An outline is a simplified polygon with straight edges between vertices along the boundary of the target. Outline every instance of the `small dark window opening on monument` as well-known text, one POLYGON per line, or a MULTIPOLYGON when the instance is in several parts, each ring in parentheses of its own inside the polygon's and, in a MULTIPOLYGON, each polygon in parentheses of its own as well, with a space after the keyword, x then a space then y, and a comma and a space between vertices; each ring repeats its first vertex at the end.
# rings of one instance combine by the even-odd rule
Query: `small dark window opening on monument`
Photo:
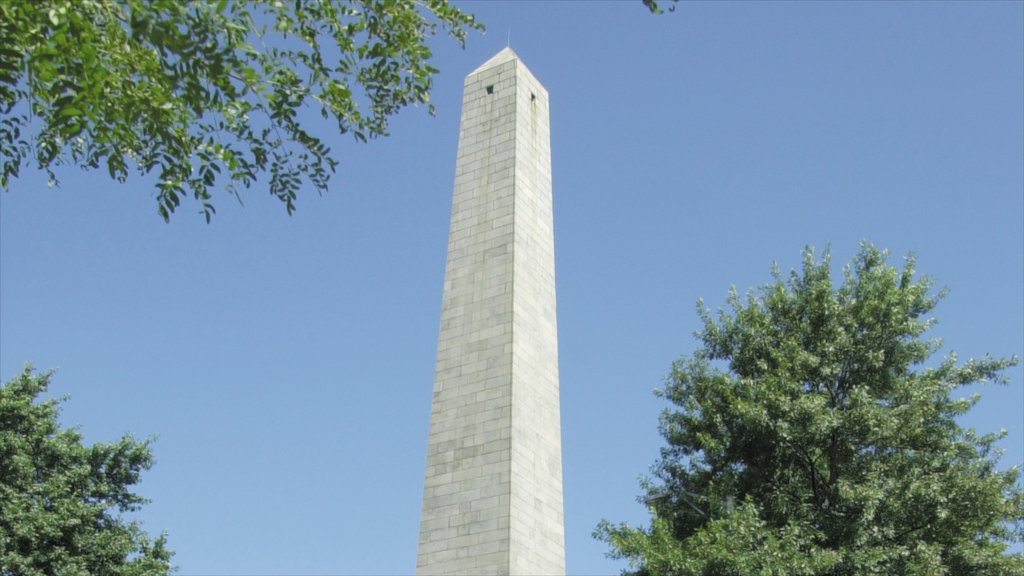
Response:
POLYGON ((531 102, 536 100, 536 96, 535 93, 531 93, 531 102))
POLYGON ((489 85, 485 88, 487 95, 493 94, 494 87, 493 85, 489 85))

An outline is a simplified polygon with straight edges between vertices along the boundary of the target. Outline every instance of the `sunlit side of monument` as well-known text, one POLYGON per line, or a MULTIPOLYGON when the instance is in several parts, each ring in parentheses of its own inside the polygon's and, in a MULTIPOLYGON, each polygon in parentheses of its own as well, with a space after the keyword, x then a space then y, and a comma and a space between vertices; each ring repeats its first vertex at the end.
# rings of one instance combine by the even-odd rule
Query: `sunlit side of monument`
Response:
POLYGON ((513 575, 565 574, 561 455, 548 94, 511 49, 506 48, 468 75, 465 80, 444 289, 417 564, 417 574, 513 575))

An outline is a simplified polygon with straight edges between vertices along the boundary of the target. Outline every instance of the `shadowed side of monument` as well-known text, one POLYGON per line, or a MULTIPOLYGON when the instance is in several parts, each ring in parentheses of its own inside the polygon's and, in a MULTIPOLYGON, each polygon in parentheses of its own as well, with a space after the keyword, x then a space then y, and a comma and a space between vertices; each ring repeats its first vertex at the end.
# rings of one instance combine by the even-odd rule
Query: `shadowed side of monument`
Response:
POLYGON ((467 76, 464 91, 424 489, 417 568, 418 574, 564 574, 564 542, 551 181, 548 94, 508 47, 467 76))

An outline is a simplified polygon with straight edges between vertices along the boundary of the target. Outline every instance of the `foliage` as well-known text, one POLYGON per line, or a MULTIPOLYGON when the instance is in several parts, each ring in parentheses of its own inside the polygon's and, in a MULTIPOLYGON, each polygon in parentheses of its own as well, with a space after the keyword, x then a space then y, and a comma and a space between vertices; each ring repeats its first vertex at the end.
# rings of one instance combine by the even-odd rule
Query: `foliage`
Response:
POLYGON ((148 576, 170 573, 170 554, 163 535, 151 541, 136 522, 123 519, 113 511, 126 512, 138 510, 145 500, 129 490, 139 480, 140 472, 153 464, 148 441, 138 442, 127 435, 114 443, 83 446, 80 433, 71 429, 61 429, 58 423, 59 404, 57 400, 35 401, 46 389, 52 374, 35 374, 27 367, 21 374, 0 387, 0 557, 0 576, 25 576, 102 574, 117 576, 148 576))
MULTIPOLYGON (((660 14, 664 12, 660 5, 659 0, 642 0, 643 5, 648 8, 649 11, 654 14, 660 14)), ((678 0, 669 0, 670 2, 668 9, 671 12, 675 10, 678 0)))
POLYGON ((943 295, 931 293, 931 279, 915 276, 915 259, 908 258, 901 270, 887 264, 887 254, 867 244, 844 270, 842 286, 834 287, 828 254, 818 263, 811 250, 805 250, 802 271, 793 271, 786 280, 776 269, 774 282, 742 299, 733 289, 728 299, 729 309, 714 315, 702 304, 698 305, 704 328, 697 334, 703 346, 691 357, 676 361, 662 395, 675 406, 662 413, 660 429, 667 442, 643 497, 654 517, 649 529, 602 522, 594 534, 610 543, 613 557, 628 559, 635 574, 684 575, 756 575, 953 574, 992 575, 1024 574, 1024 555, 1008 553, 1009 544, 1024 540, 1024 497, 1018 467, 999 471, 997 442, 1006 432, 980 435, 956 423, 978 400, 953 396, 958 387, 987 381, 1006 382, 1001 372, 1018 360, 985 358, 959 363, 954 355, 928 363, 942 343, 921 337, 935 321, 928 316, 943 295))
POLYGON ((224 189, 241 200, 238 187, 250 187, 260 174, 270 173, 269 190, 291 211, 304 180, 322 193, 337 164, 328 147, 310 131, 300 111, 311 109, 360 141, 387 134, 389 117, 410 104, 428 104, 434 68, 428 63, 431 53, 424 40, 439 27, 463 44, 468 29, 483 29, 474 18, 441 0, 219 0, 184 2, 180 0, 5 0, 0 6, 0 184, 5 190, 24 164, 34 161, 56 183, 53 167, 69 162, 89 169, 104 166, 114 180, 125 181, 130 171, 157 174, 156 195, 159 212, 166 221, 188 195, 201 202, 207 221, 214 212, 212 194, 222 180, 224 189))

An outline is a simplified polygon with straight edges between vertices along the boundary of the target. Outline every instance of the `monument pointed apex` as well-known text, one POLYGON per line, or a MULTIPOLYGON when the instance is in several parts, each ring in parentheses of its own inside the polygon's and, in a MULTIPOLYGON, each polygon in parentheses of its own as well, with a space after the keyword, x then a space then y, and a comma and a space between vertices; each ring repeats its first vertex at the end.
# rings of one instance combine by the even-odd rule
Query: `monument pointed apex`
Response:
POLYGON ((515 52, 509 47, 505 47, 469 74, 472 75, 492 67, 513 60, 518 60, 519 58, 515 52))

